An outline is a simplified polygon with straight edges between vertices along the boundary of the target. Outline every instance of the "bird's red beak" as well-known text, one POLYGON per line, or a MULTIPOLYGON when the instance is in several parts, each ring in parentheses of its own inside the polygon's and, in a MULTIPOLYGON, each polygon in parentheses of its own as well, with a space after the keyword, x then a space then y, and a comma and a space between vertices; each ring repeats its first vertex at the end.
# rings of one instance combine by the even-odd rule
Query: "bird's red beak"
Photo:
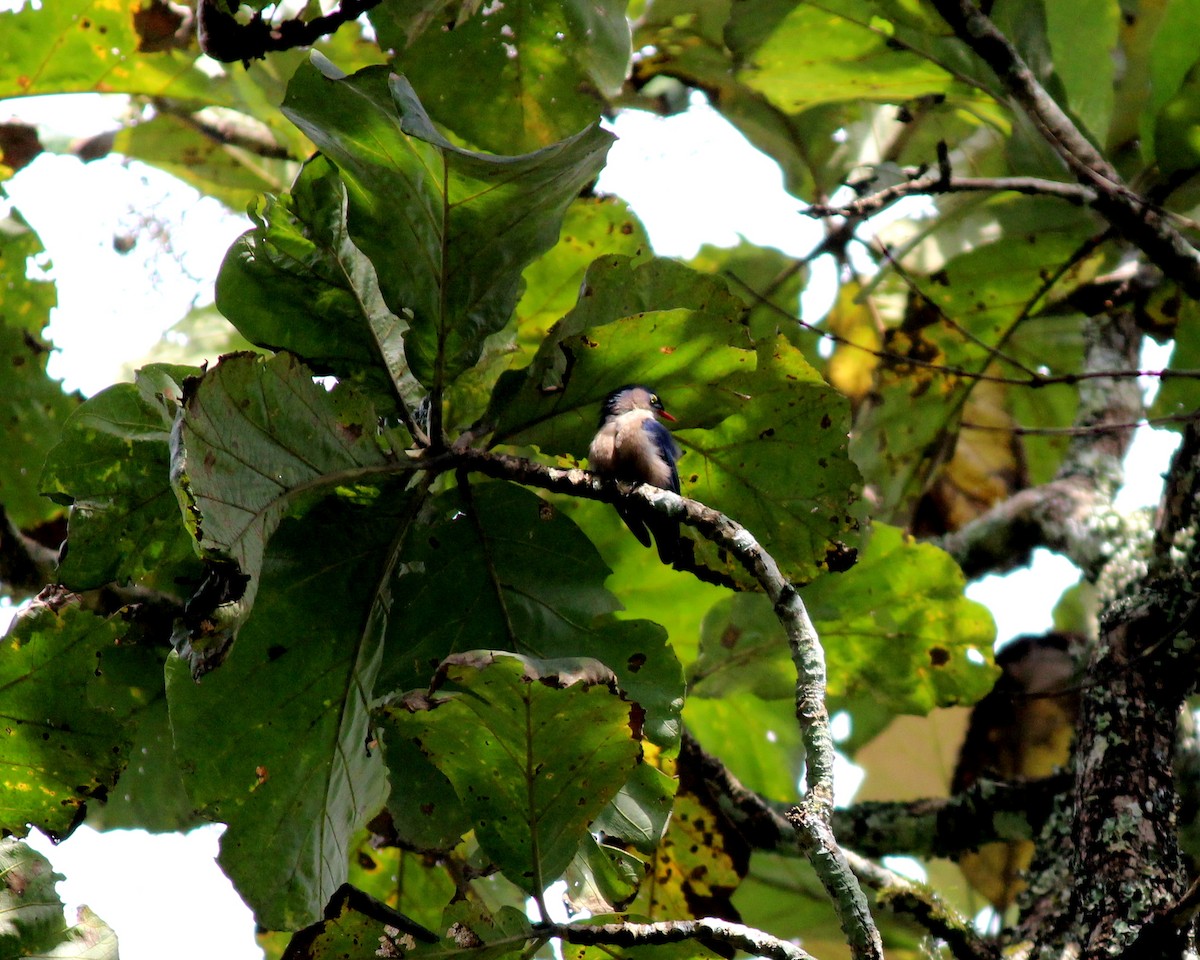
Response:
POLYGON ((673 422, 677 422, 677 418, 672 415, 664 410, 660 411, 660 416, 669 421, 673 422))

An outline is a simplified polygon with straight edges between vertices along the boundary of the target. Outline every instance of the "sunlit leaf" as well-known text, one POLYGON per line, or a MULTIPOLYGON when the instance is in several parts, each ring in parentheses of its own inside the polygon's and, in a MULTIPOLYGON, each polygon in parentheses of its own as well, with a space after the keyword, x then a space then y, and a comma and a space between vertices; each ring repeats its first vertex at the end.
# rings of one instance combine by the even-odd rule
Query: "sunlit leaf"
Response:
POLYGON ((108 620, 72 605, 37 601, 16 620, 3 642, 3 655, 0 659, 0 709, 5 731, 5 761, 0 777, 0 829, 22 837, 32 825, 53 836, 67 836, 82 819, 88 802, 104 799, 126 762, 130 735, 123 721, 126 711, 93 706, 88 697, 89 686, 126 627, 119 619, 108 620))
MULTIPOLYGON (((200 552, 216 562, 236 562, 232 595, 218 597, 222 605, 239 604, 232 627, 213 631, 195 622, 189 622, 188 656, 199 671, 222 658, 238 622, 248 614, 256 592, 265 545, 284 516, 301 514, 326 495, 351 503, 369 503, 379 496, 378 478, 387 471, 388 458, 375 435, 375 417, 369 405, 356 396, 327 391, 313 381, 312 373, 290 354, 281 354, 268 360, 249 354, 231 355, 198 380, 189 381, 183 397, 181 419, 172 439, 171 477, 200 552)), ((195 616, 207 617, 207 610, 197 610, 195 616)))

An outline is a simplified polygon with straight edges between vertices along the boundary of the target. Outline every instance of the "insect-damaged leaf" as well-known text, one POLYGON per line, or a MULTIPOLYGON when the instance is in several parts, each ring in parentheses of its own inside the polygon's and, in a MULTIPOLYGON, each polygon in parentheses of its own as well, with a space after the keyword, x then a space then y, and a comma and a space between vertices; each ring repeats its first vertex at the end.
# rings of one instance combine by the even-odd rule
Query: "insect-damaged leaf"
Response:
POLYGON ((507 876, 529 893, 538 893, 563 873, 574 857, 591 821, 627 780, 641 753, 635 706, 618 696, 614 674, 594 659, 536 660, 511 653, 476 651, 447 658, 427 694, 413 694, 387 708, 452 783, 474 823, 478 843, 507 876))

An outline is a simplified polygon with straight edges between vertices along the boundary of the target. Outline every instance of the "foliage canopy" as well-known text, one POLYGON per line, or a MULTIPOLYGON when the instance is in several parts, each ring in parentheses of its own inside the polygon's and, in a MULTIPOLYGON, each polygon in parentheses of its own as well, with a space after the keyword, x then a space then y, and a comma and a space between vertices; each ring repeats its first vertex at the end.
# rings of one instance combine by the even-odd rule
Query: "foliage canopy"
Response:
MULTIPOLYGON (((229 352, 155 363, 88 399, 65 395, 44 373, 51 288, 27 274, 39 241, 13 214, 0 237, 0 398, 7 455, 0 464, 0 589, 27 600, 0 653, 3 741, 0 953, 114 957, 113 936, 94 916, 69 929, 24 895, 50 868, 19 841, 32 827, 63 838, 81 822, 168 830, 225 822, 220 863, 255 913, 271 956, 488 957, 608 954, 834 956, 998 955, 957 916, 973 902, 957 882, 920 890, 852 851, 957 857, 989 841, 1039 839, 1037 862, 1007 937, 1093 956, 1160 943, 1187 886, 1169 755, 1195 663, 1199 253, 1193 245, 1199 103, 1193 0, 1093 5, 942 0, 477 2, 379 0, 292 13, 266 5, 68 2, 0 14, 0 98, 96 91, 128 95, 141 109, 108 148, 167 170, 250 217, 215 281, 229 352), (886 743, 897 719, 978 702, 995 681, 992 616, 962 594, 967 578, 1015 567, 1039 545, 1059 550, 1084 572, 1083 597, 1061 623, 1087 651, 1077 752, 1041 768, 981 761, 965 835, 950 830, 952 801, 832 811, 830 711, 848 719, 847 755, 886 743), (592 189, 613 139, 599 119, 619 109, 676 110, 695 89, 782 168, 789 189, 827 223, 826 241, 802 261, 747 244, 686 263, 656 257, 632 211, 592 189), (580 468, 603 396, 622 383, 652 383, 676 417, 683 497, 603 483, 580 468), (1113 509, 1132 426, 1148 417, 1185 434, 1156 525, 1113 509), (681 517, 690 547, 671 570, 629 537, 611 504, 681 517), (837 261, 840 290, 827 317, 797 317, 797 297, 817 256, 837 261), (1051 786, 1048 816, 991 781, 1047 774, 1063 763, 1075 787, 1051 786), (1136 386, 1142 338, 1177 343, 1152 407, 1136 386), (909 217, 873 231, 874 215, 917 194, 933 198, 909 217), (561 878, 575 921, 552 923, 544 892, 561 878), (1146 824, 1121 820, 1131 798, 1146 824)), ((42 150, 36 129, 0 125, 5 176, 42 150)), ((987 895, 1003 908, 1018 892, 1008 881, 987 895)))

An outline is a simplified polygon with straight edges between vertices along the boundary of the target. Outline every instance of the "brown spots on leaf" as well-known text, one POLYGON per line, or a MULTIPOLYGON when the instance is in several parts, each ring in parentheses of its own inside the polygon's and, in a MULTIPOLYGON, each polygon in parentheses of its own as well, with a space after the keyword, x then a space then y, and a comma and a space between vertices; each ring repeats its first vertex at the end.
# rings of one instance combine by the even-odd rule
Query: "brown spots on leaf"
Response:
POLYGON ((950 655, 948 651, 941 647, 934 647, 929 650, 929 657, 931 665, 935 667, 940 667, 944 666, 950 662, 950 655))

